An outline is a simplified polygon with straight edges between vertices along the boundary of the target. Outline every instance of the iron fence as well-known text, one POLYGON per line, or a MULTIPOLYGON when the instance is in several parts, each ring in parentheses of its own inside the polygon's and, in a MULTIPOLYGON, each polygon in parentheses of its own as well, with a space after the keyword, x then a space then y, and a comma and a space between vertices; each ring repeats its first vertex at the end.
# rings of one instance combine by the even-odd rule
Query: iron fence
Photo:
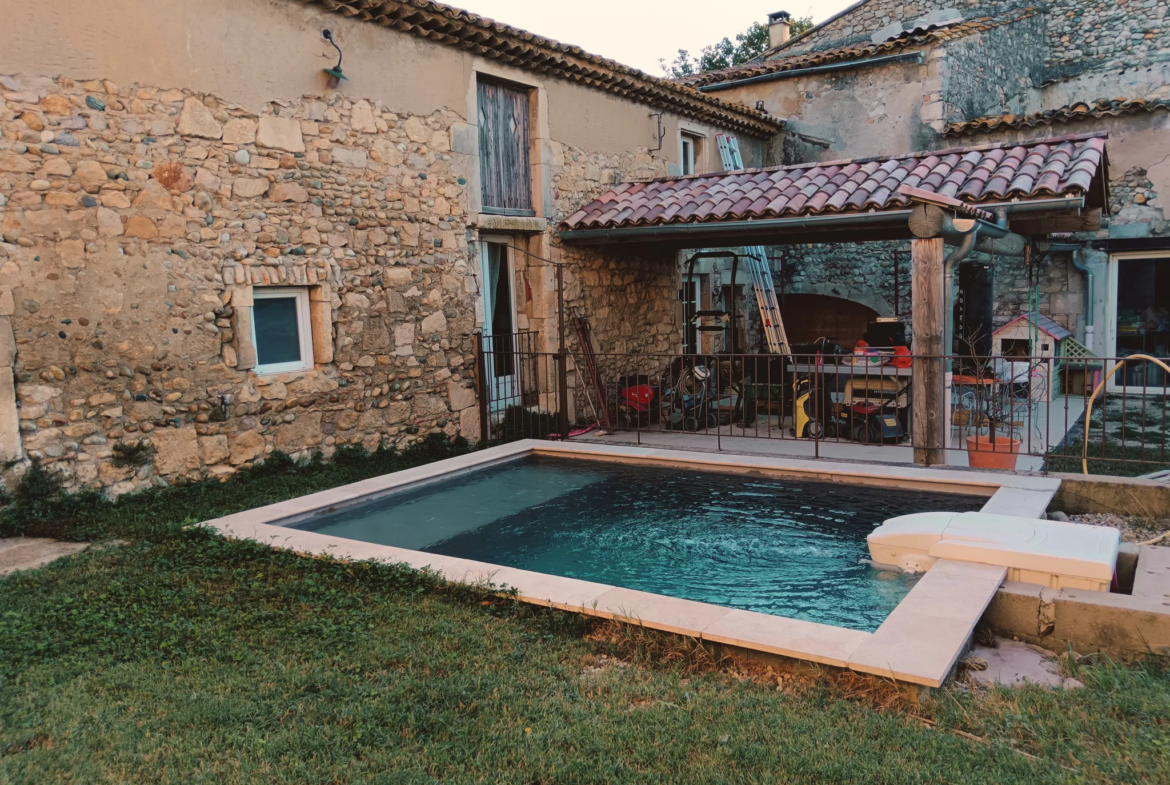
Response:
POLYGON ((637 443, 655 443, 663 432, 709 438, 719 449, 750 447, 749 439, 788 443, 781 454, 842 459, 909 461, 912 456, 894 451, 934 450, 945 457, 938 463, 1052 471, 1081 471, 1083 457, 1092 472, 1138 475, 1170 467, 1166 436, 1170 372, 1148 359, 1044 356, 931 356, 880 352, 863 355, 656 354, 598 353, 587 358, 539 350, 534 334, 513 340, 481 339, 479 357, 482 434, 487 439, 564 438, 600 430, 637 443), (933 434, 913 417, 916 377, 945 379, 943 428, 933 434), (510 367, 517 371, 500 382, 499 369, 510 367))

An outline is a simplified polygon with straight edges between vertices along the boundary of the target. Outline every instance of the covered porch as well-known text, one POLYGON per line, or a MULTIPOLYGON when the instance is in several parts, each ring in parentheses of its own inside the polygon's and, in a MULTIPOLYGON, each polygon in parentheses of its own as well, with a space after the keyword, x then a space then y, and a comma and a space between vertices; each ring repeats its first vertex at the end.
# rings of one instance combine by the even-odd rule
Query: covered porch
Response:
MULTIPOLYGON (((929 465, 967 465, 967 438, 1001 432, 1020 443, 1018 469, 1036 469, 1062 444, 1084 410, 1085 357, 1075 385, 1067 382, 1076 362, 1059 365, 1036 344, 1007 360, 992 353, 990 335, 978 335, 953 317, 957 265, 977 251, 1027 261, 1052 249, 1053 234, 1096 230, 1107 202, 1105 137, 1086 135, 1038 142, 959 148, 889 157, 830 162, 623 183, 561 222, 558 240, 565 254, 672 256, 676 259, 735 253, 737 262, 766 256, 766 249, 831 243, 839 247, 882 241, 910 243, 909 263, 901 275, 910 292, 908 313, 877 320, 893 330, 906 327, 903 348, 880 346, 862 357, 855 347, 793 346, 786 341, 766 354, 743 353, 733 336, 729 352, 684 346, 686 328, 696 317, 685 314, 674 354, 635 355, 589 344, 570 334, 551 363, 563 365, 560 399, 567 433, 594 425, 609 439, 701 449, 700 442, 736 451, 929 465), (1001 378, 1004 365, 1048 373, 1044 395, 1035 395, 1035 380, 1023 397, 1012 377, 1001 378), (869 414, 860 414, 850 397, 876 406, 877 423, 900 420, 895 430, 875 431, 869 414), (674 410, 696 415, 681 428, 670 421, 664 400, 670 392, 674 410), (689 374, 691 388, 705 384, 706 391, 674 389, 689 374), (702 411, 687 402, 687 395, 703 397, 702 411)), ((741 307, 754 310, 772 281, 756 277, 741 307)), ((588 302, 569 315, 588 323, 588 302)))

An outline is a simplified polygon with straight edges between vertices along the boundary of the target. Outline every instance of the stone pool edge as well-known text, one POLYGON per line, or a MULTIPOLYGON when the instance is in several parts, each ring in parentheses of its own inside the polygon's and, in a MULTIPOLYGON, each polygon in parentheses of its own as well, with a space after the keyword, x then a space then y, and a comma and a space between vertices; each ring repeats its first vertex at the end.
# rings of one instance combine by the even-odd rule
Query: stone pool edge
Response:
POLYGON ((989 495, 983 510, 1041 515, 1060 485, 1060 480, 1005 474, 965 475, 950 471, 897 466, 868 466, 796 459, 703 453, 652 448, 523 440, 209 521, 205 524, 229 539, 256 541, 301 554, 357 561, 370 560, 428 568, 455 582, 492 584, 516 589, 522 602, 638 624, 654 629, 745 649, 876 675, 923 687, 941 687, 968 644, 974 627, 1003 582, 1003 569, 948 561, 932 581, 930 570, 874 633, 730 608, 558 576, 325 535, 288 527, 347 505, 537 454, 619 462, 682 466, 733 472, 755 471, 809 480, 989 495))

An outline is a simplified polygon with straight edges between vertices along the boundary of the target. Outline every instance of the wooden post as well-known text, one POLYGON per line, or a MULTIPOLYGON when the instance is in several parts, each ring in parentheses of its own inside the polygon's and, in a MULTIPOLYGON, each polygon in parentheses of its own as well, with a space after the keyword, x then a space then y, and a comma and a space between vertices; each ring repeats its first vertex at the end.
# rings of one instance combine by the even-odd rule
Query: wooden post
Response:
POLYGON ((945 464, 946 417, 944 348, 943 343, 945 310, 943 278, 944 243, 942 238, 911 240, 912 272, 913 365, 912 390, 913 395, 912 430, 915 464, 928 466, 945 464))

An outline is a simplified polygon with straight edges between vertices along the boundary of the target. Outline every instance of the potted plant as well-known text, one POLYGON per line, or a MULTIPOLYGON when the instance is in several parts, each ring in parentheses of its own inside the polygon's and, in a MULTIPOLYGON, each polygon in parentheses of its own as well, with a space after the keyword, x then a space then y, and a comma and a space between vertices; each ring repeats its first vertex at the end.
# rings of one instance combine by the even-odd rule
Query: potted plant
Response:
POLYGON ((974 395, 975 403, 973 415, 975 434, 966 436, 969 465, 974 468, 1015 469, 1021 442, 1014 417, 1011 385, 997 377, 986 358, 978 358, 975 363, 974 395))

